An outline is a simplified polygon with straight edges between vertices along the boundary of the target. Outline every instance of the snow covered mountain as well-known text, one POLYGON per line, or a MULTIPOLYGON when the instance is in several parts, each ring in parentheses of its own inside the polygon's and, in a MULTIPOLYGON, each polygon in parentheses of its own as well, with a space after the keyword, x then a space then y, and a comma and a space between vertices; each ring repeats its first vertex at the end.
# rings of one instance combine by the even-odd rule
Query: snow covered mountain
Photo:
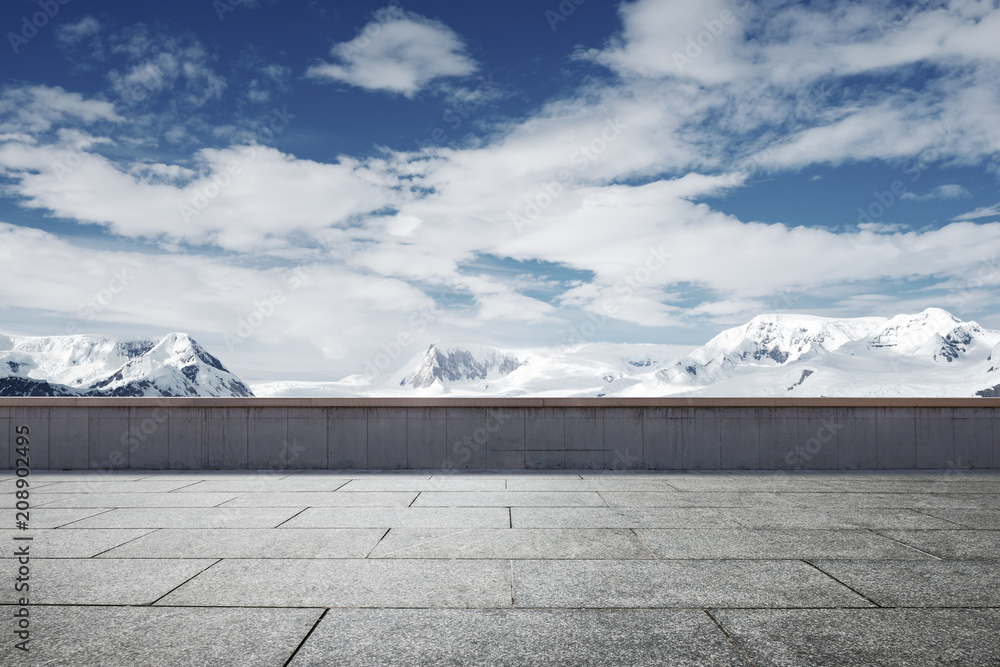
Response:
POLYGON ((569 347, 507 351, 481 346, 433 345, 395 373, 379 377, 352 376, 338 382, 311 383, 291 382, 254 384, 254 393, 260 396, 616 396, 732 396, 967 397, 1000 395, 1000 332, 985 329, 974 322, 964 322, 943 310, 932 308, 915 315, 842 319, 786 314, 761 315, 742 326, 724 331, 702 347, 679 354, 677 346, 593 343, 569 347))
POLYGON ((915 315, 900 315, 890 318, 831 319, 789 315, 757 317, 745 326, 725 331, 703 347, 680 359, 659 374, 661 382, 675 388, 684 387, 693 395, 718 396, 977 396, 1000 382, 1000 364, 993 364, 994 352, 1000 352, 1000 332, 986 330, 974 322, 963 322, 944 310, 932 308, 915 315))
POLYGON ((108 336, 82 335, 43 337, 25 337, 0 334, 0 396, 189 396, 244 397, 253 395, 249 387, 224 367, 222 363, 184 333, 170 333, 160 341, 142 340, 124 340, 108 336))
POLYGON ((524 364, 516 355, 492 347, 482 346, 471 346, 461 347, 453 345, 432 344, 421 358, 420 354, 401 371, 402 378, 399 384, 417 389, 429 388, 436 383, 440 384, 461 383, 500 378, 508 375, 524 364))

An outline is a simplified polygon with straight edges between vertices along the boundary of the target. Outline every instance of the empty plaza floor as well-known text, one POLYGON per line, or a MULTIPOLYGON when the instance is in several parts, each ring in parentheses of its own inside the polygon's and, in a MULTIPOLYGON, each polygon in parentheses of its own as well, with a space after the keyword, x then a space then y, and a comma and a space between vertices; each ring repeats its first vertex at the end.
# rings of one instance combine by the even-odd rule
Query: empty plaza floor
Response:
POLYGON ((17 477, 0 473, 4 546, 0 665, 352 665, 1000 665, 1000 473, 967 471, 787 473, 582 472, 442 474, 438 472, 31 472, 28 521, 17 529, 17 477), (15 647, 27 608, 28 654, 15 647), (31 589, 15 591, 20 572, 31 589))

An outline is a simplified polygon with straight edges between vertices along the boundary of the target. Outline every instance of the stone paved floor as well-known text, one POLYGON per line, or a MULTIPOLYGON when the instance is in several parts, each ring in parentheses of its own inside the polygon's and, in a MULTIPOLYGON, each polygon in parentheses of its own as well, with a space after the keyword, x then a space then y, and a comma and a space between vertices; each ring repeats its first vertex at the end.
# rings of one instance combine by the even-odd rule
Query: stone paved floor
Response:
POLYGON ((15 605, 2 614, 0 665, 287 665, 1000 665, 1000 472, 842 473, 654 473, 466 474, 343 472, 339 473, 131 472, 117 473, 35 472, 30 475, 30 530, 15 530, 15 476, 0 473, 4 582, 0 604, 14 605, 15 549, 30 535, 30 654, 14 649, 15 605))

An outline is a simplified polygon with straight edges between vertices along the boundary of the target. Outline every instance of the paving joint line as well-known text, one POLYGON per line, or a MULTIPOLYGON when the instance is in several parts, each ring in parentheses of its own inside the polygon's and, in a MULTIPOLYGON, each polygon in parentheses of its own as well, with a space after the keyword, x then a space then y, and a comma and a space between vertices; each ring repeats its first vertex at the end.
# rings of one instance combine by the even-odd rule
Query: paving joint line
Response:
POLYGON ((143 606, 152 607, 160 600, 167 596, 206 571, 224 560, 220 558, 212 563, 162 595, 152 602, 147 605, 141 605, 143 606))
MULTIPOLYGON (((901 545, 939 561, 943 561, 947 559, 942 558, 906 543, 883 533, 881 533, 874 529, 868 528, 869 531, 874 534, 897 543, 901 545)), ((890 529, 881 529, 885 531, 890 529)))
POLYGON ((660 559, 657 555, 649 546, 638 533, 636 528, 629 528, 629 529, 643 545, 649 552, 653 557, 653 559, 658 561, 660 559))
POLYGON ((392 528, 390 526, 383 534, 367 554, 366 553, 365 559, 368 559, 371 554, 384 539, 386 535, 390 532, 392 528))
POLYGON ((718 619, 713 615, 709 609, 706 608, 702 609, 719 629, 730 641, 744 658, 751 667, 756 667, 756 663, 754 662, 743 648, 730 633, 726 630, 718 619))
POLYGON ((94 559, 101 555, 142 538, 163 529, 157 528, 149 530, 143 534, 126 541, 120 544, 111 547, 105 550, 91 556, 87 559, 94 559))
POLYGON ((297 512, 290 517, 286 519, 278 524, 272 527, 271 529, 276 529, 300 515, 307 510, 311 508, 307 506, 298 512, 297 512))
POLYGON ((53 527, 52 530, 56 529, 63 528, 77 522, 96 517, 121 508, 53 508, 56 509, 103 509, 103 511, 97 513, 83 518, 74 520, 62 525, 53 527))
POLYGON ((510 589, 511 609, 515 609, 515 594, 514 581, 513 558, 509 562, 510 579, 509 577, 510 585, 510 589))
POLYGON ((418 491, 416 495, 407 507, 412 507, 414 502, 417 500, 423 491, 418 491))
MULTIPOLYGON (((209 480, 199 480, 194 481, 190 483, 176 488, 164 493, 173 493, 182 489, 202 483, 209 480)), ((136 480, 139 481, 141 480, 136 480)))
MULTIPOLYGON (((911 508, 907 508, 909 510, 928 517, 937 519, 957 526, 961 529, 970 529, 975 530, 975 528, 968 526, 964 524, 931 514, 929 512, 923 511, 916 509, 911 508)), ((974 511, 982 511, 978 509, 974 511)))
POLYGON ((801 559, 801 561, 812 567, 824 575, 840 584, 874 605, 878 608, 883 608, 883 606, 862 593, 816 565, 809 560, 805 559, 801 559))
POLYGON ((286 661, 284 662, 283 667, 288 667, 297 654, 311 636, 320 623, 321 623, 329 611, 329 607, 323 610, 323 611, 315 622, 300 642, 286 661))

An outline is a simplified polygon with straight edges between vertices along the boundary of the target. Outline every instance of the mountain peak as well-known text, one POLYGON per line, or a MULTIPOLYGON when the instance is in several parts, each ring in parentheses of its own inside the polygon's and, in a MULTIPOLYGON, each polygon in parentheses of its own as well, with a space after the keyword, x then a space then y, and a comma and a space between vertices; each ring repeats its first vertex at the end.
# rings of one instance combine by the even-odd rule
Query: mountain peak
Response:
POLYGON ((399 385, 422 389, 430 387, 436 383, 442 385, 447 383, 480 380, 506 376, 525 363, 515 355, 497 348, 483 345, 470 345, 462 346, 441 342, 435 342, 429 346, 426 352, 417 355, 405 369, 399 385))
POLYGON ((119 339, 107 336, 82 334, 69 336, 36 337, 0 336, 0 395, 163 396, 253 396, 249 388, 187 334, 176 332, 168 334, 159 340, 119 339))

